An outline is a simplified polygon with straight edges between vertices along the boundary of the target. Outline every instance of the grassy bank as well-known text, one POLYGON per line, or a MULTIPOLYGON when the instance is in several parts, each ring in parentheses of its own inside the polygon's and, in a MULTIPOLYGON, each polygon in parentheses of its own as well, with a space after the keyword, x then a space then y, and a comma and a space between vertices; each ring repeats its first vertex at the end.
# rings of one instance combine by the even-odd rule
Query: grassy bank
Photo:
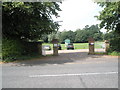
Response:
POLYGON ((115 52, 108 53, 108 55, 115 56, 120 56, 120 52, 117 52, 113 51, 115 52))
POLYGON ((101 52, 95 52, 95 55, 105 55, 116 56, 120 56, 120 52, 114 52, 116 51, 110 53, 109 51, 109 53, 101 52))
POLYGON ((16 62, 26 60, 31 60, 42 57, 42 55, 27 55, 25 56, 17 57, 17 59, 12 59, 8 58, 4 60, 1 61, 5 63, 12 62, 16 62))

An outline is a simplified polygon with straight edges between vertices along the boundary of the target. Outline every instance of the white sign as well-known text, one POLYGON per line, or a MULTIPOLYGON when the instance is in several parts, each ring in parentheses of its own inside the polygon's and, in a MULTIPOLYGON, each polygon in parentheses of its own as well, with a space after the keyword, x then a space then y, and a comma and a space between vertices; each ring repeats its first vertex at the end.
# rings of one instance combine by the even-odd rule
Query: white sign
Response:
POLYGON ((94 45, 94 43, 89 43, 92 45, 94 45))
POLYGON ((59 45, 55 44, 54 43, 54 47, 57 47, 59 45))

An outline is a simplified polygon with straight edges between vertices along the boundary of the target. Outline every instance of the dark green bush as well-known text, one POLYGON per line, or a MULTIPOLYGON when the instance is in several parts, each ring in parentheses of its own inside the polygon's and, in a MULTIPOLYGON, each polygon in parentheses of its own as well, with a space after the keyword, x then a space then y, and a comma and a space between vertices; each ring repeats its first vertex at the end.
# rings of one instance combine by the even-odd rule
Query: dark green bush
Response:
POLYGON ((113 52, 107 54, 109 55, 116 56, 120 56, 120 52, 113 51, 113 52))
POLYGON ((110 52, 115 51, 120 52, 120 37, 118 38, 114 38, 110 40, 110 50, 108 51, 112 51, 110 52))
POLYGON ((21 59, 21 57, 27 57, 28 56, 29 57, 33 55, 38 55, 38 46, 37 48, 38 43, 34 42, 28 42, 22 41, 18 39, 9 39, 11 38, 7 39, 9 38, 5 38, 1 41, 3 41, 2 44, 2 53, 3 61, 13 61, 19 59, 21 59))
POLYGON ((24 50, 23 46, 20 40, 18 39, 14 39, 14 40, 9 38, 8 40, 8 38, 4 38, 2 41, 2 54, 3 60, 6 59, 15 59, 19 56, 21 56, 24 50))

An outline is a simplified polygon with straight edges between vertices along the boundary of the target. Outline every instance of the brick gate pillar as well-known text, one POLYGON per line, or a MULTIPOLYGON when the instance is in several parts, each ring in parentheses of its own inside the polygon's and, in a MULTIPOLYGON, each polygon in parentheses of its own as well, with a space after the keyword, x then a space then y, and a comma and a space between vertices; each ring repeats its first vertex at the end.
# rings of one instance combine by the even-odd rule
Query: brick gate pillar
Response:
POLYGON ((88 38, 89 48, 89 53, 87 54, 94 54, 94 39, 91 37, 88 38))
POLYGON ((107 40, 105 40, 105 52, 108 52, 109 46, 109 41, 107 40))
POLYGON ((58 39, 54 39, 52 40, 53 46, 53 55, 57 56, 58 54, 58 39))

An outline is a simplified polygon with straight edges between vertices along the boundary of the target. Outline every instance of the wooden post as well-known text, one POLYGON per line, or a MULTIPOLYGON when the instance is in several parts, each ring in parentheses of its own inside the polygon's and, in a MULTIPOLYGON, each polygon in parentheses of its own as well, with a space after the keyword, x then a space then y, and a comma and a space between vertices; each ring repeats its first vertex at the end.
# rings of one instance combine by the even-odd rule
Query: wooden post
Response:
POLYGON ((105 40, 105 52, 108 52, 109 46, 109 41, 107 40, 105 40))
POLYGON ((89 53, 87 54, 94 54, 94 40, 91 36, 89 39, 88 37, 89 49, 89 53))

